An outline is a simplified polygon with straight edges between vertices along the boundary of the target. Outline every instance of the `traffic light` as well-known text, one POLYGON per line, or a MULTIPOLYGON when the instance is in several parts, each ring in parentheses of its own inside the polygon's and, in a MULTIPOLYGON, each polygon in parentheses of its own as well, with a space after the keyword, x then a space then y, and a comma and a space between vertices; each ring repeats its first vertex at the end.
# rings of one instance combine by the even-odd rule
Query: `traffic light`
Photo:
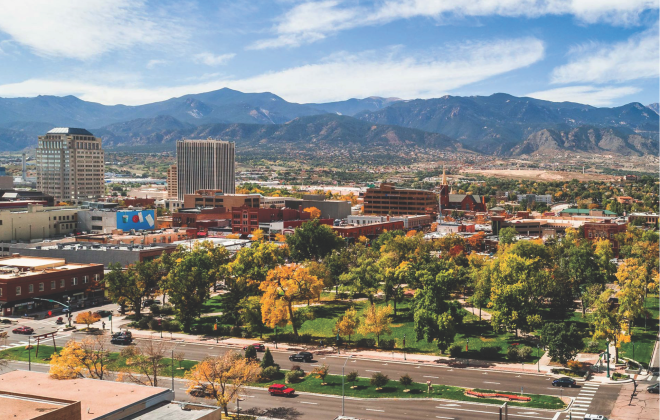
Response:
POLYGON ((52 311, 48 311, 47 316, 48 314, 48 317, 52 316, 52 311))
POLYGON ((112 318, 112 314, 109 314, 108 318, 111 322, 112 318))
POLYGON ((216 322, 213 327, 213 330, 216 331, 218 330, 218 326, 216 322))

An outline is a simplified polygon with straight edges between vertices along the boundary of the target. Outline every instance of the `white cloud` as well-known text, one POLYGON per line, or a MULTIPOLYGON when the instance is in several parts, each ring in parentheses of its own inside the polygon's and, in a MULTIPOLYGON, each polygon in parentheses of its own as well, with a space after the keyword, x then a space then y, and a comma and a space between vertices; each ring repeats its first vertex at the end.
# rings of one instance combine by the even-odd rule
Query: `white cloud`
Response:
POLYGON ((140 45, 166 45, 170 47, 187 36, 185 28, 175 24, 173 19, 167 19, 152 10, 147 10, 145 0, 19 0, 0 0, 0 31, 6 33, 16 42, 28 47, 37 54, 45 56, 64 57, 84 60, 95 57, 110 51, 125 49, 140 45))
POLYGON ((613 100, 638 93, 641 89, 631 86, 623 86, 619 87, 609 86, 604 87, 586 86, 570 86, 535 92, 524 95, 534 98, 557 102, 574 102, 596 106, 608 106, 613 104, 613 100))
POLYGON ((230 53, 218 55, 213 54, 209 52, 205 52, 194 55, 193 58, 195 62, 204 64, 210 66, 224 65, 236 55, 234 53, 230 53))
POLYGON ((260 49, 287 46, 297 46, 317 41, 342 30, 365 26, 385 24, 397 20, 424 17, 440 20, 464 17, 501 16, 533 18, 548 15, 571 15, 585 23, 603 22, 618 25, 632 25, 638 23, 640 14, 646 10, 658 8, 658 0, 472 0, 468 1, 448 0, 394 0, 378 2, 373 6, 347 6, 340 0, 325 0, 323 1, 309 1, 296 5, 277 19, 277 23, 274 27, 275 38, 259 40, 247 48, 260 49))
POLYGON ((552 73, 551 79, 553 83, 597 83, 620 82, 646 78, 657 78, 660 74, 658 62, 660 58, 659 51, 658 32, 657 27, 653 29, 634 36, 625 41, 609 45, 593 44, 581 45, 572 49, 569 54, 572 58, 568 64, 555 68, 552 73))
POLYGON ((160 59, 151 59, 153 60, 149 60, 146 66, 148 69, 152 69, 160 65, 165 64, 169 61, 161 59, 160 59))
POLYGON ((379 52, 369 52, 356 55, 336 54, 318 63, 300 66, 241 79, 226 77, 210 81, 171 87, 143 88, 101 85, 92 82, 30 79, 19 83, 0 85, 0 96, 35 96, 40 94, 63 95, 74 94, 86 100, 110 104, 143 104, 192 93, 204 92, 226 87, 248 92, 272 91, 290 101, 303 102, 321 102, 376 95, 388 97, 419 98, 437 97, 457 88, 530 65, 543 58, 544 46, 540 40, 533 38, 524 38, 478 43, 471 43, 442 50, 445 55, 431 54, 424 59, 410 56, 399 57, 397 51, 386 54, 379 52))

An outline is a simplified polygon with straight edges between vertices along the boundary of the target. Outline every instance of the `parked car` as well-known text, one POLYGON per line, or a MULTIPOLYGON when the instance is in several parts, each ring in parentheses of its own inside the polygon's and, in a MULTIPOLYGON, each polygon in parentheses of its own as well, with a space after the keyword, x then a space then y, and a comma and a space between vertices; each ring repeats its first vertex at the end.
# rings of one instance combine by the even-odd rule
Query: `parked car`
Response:
POLYGON ((112 314, 112 311, 106 310, 101 310, 94 312, 94 313, 99 315, 102 319, 103 318, 107 317, 112 314))
POLYGON ((583 418, 583 420, 608 420, 605 416, 601 415, 591 414, 585 414, 583 418))
POLYGON ((119 344, 124 345, 131 344, 132 342, 132 335, 130 331, 123 331, 112 334, 111 343, 114 344, 119 344))
MULTIPOLYGON (((254 347, 256 351, 260 352, 264 352, 266 348, 265 348, 264 344, 258 343, 257 344, 253 344, 250 346, 254 347)), ((248 346, 244 346, 242 350, 246 350, 248 346)))
POLYGON ((161 301, 157 299, 145 299, 143 302, 143 307, 146 308, 154 304, 160 305, 161 303, 161 301))
POLYGON ((309 352, 304 352, 304 351, 289 356, 289 360, 291 361, 312 362, 313 358, 313 354, 309 352))
POLYGON ((209 397, 212 395, 211 391, 208 387, 200 385, 194 387, 189 391, 189 395, 196 397, 202 398, 209 397))
POLYGON ((571 378, 567 377, 564 377, 556 379, 552 382, 553 387, 554 386, 567 387, 575 387, 577 384, 575 380, 571 378))
POLYGON ((650 393, 654 393, 658 394, 659 393, 660 383, 656 383, 652 385, 651 384, 648 388, 647 386, 647 391, 650 393))
POLYGON ((271 396, 280 395, 288 397, 292 397, 295 393, 295 390, 283 384, 274 384, 270 386, 269 386, 268 390, 271 396))
POLYGON ((34 329, 30 327, 25 326, 21 326, 14 329, 11 331, 15 334, 24 334, 29 335, 33 333, 34 331, 34 329))
POLYGON ((56 324, 64 324, 64 322, 63 317, 58 317, 56 321, 56 324))

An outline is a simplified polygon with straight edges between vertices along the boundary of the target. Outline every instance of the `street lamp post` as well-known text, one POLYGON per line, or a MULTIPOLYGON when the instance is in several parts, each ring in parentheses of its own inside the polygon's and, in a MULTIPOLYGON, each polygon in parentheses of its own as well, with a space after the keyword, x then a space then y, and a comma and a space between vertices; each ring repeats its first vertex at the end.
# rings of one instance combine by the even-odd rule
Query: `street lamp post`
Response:
POLYGON ((353 355, 349 355, 346 359, 346 360, 342 368, 342 415, 343 417, 345 413, 344 408, 345 410, 344 395, 345 380, 344 371, 345 367, 348 361, 352 356, 353 355))
POLYGON ((171 381, 172 385, 171 386, 173 394, 174 392, 174 347, 171 351, 171 381))
POLYGON ((607 343, 607 348, 606 352, 607 356, 607 377, 609 380, 610 376, 610 367, 609 365, 610 361, 609 346, 610 342, 608 340, 607 343))
POLYGON ((277 330, 277 326, 275 326, 275 336, 276 334, 275 342, 275 346, 277 350, 278 347, 277 343, 278 339, 277 330))
POLYGON ((540 346, 541 345, 537 344, 537 372, 540 372, 540 358, 539 356, 540 346))
POLYGON ((403 339, 403 350, 404 360, 408 360, 406 358, 406 335, 404 332, 403 339))
POLYGON ((467 367, 469 367, 469 338, 467 338, 466 341, 466 355, 467 367))
POLYGON ((28 346, 29 364, 29 371, 31 371, 31 347, 32 347, 30 342, 31 338, 32 337, 28 336, 28 346))

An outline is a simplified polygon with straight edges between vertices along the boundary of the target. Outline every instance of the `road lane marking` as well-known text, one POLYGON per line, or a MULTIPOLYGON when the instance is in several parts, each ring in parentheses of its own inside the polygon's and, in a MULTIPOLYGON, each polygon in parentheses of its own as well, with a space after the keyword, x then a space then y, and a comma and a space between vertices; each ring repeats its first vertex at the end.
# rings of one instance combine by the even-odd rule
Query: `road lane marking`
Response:
POLYGON ((318 403, 314 402, 310 402, 302 401, 299 403, 306 404, 318 405, 318 403))
POLYGON ((367 408, 364 410, 371 411, 380 412, 384 412, 384 410, 377 409, 373 409, 367 408))
POLYGON ((460 407, 460 405, 458 404, 447 404, 442 406, 438 406, 435 408, 439 408, 454 407, 460 407))
POLYGON ((495 382, 484 381, 485 384, 498 384, 498 385, 501 383, 495 382))
MULTIPOLYGON (((475 413, 492 414, 499 414, 499 410, 498 412, 493 412, 477 410, 469 409, 465 408, 443 407, 436 407, 439 408, 443 408, 447 410, 451 410, 464 411, 475 413)), ((550 418, 534 416, 519 414, 515 414, 509 413, 508 416, 521 417, 538 419, 543 420, 552 420, 554 419, 550 418)))
POLYGON ((439 377, 435 376, 422 376, 425 378, 430 378, 439 379, 439 377))
POLYGON ((364 370, 368 372, 378 373, 381 371, 368 370, 364 370))
POLYGON ((557 420, 561 413, 562 412, 557 412, 553 418, 552 420, 557 420))
POLYGON ((439 419, 444 419, 453 420, 454 418, 447 417, 437 416, 435 417, 439 419))

